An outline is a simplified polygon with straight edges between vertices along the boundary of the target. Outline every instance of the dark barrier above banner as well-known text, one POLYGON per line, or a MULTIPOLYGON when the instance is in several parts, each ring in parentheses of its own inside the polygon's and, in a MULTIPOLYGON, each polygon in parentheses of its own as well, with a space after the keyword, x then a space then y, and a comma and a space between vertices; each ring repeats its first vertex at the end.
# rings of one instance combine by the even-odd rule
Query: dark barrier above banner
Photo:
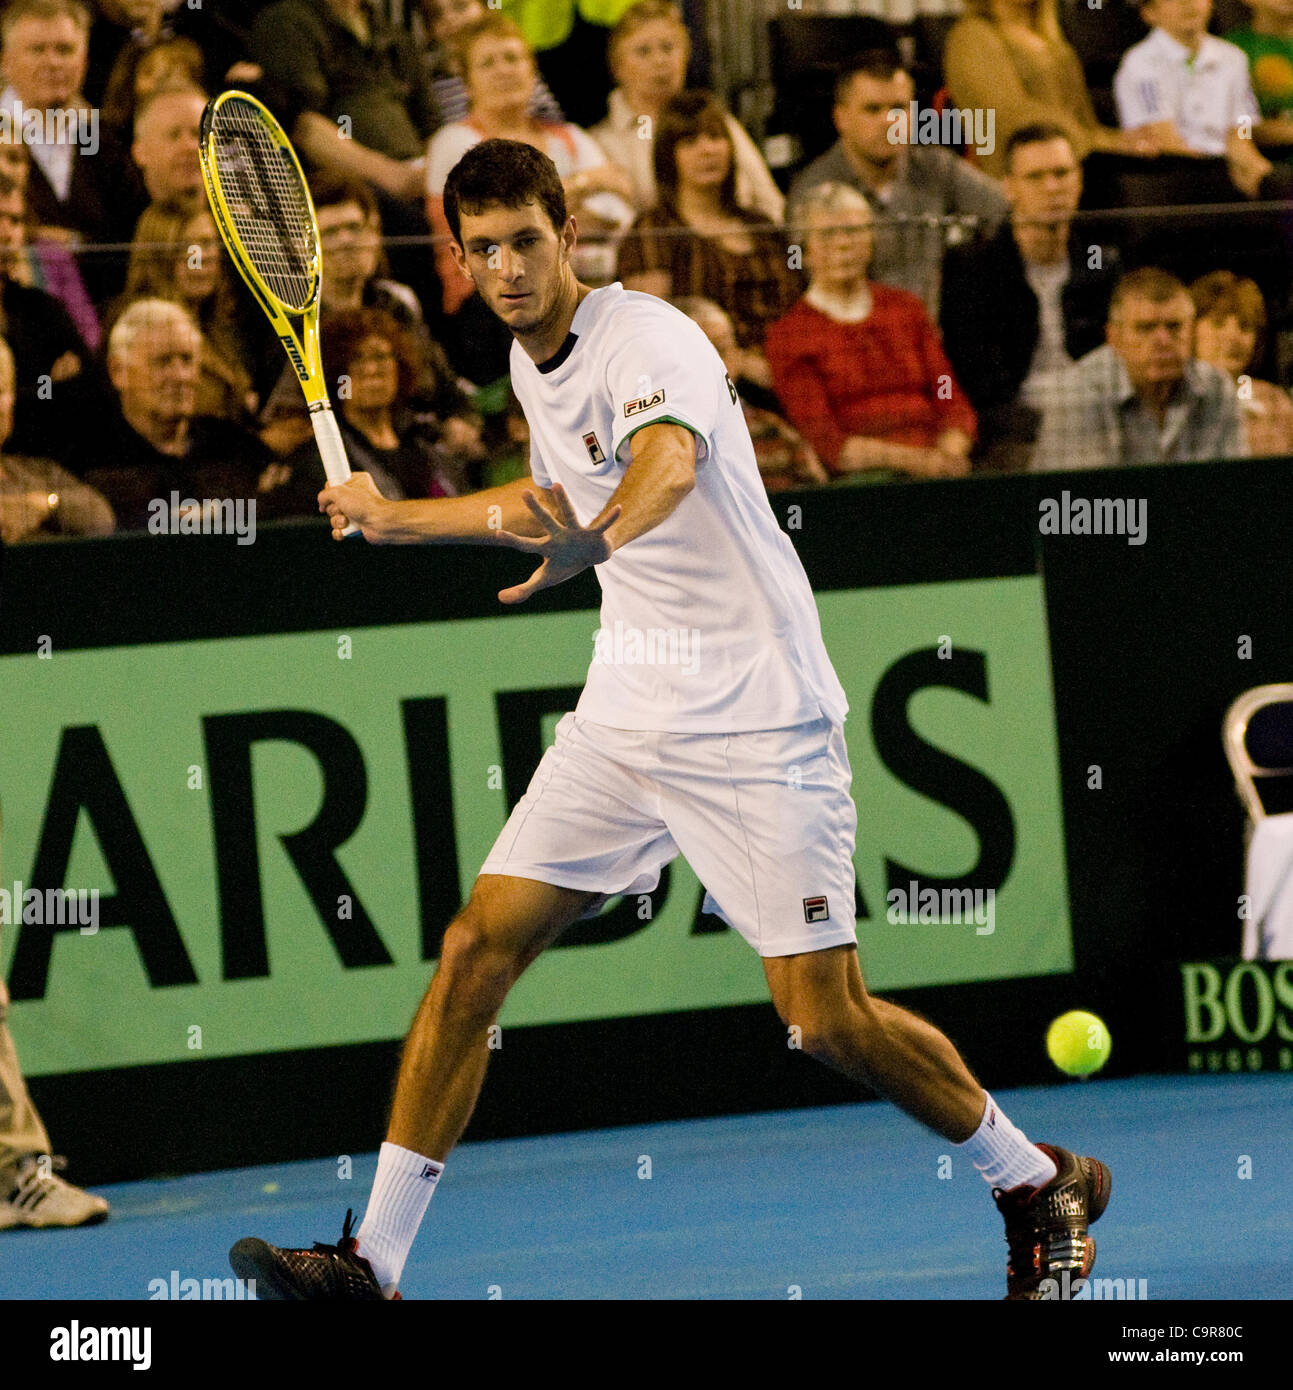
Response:
MULTIPOLYGON (((10 1021, 36 1098, 86 1181, 376 1147, 400 1039, 432 971, 443 931, 583 679, 598 622, 591 574, 513 611, 495 598, 532 564, 514 552, 335 545, 320 524, 260 528, 249 546, 230 536, 143 536, 12 549, 5 554, 0 611, 0 958, 13 998, 10 1021)), ((804 561, 851 710, 846 730, 859 812, 857 921, 868 983, 935 1018, 990 1087, 1045 1079, 1045 1023, 1068 1007, 1094 1008, 1110 1023, 1114 1072, 1208 1066, 1183 1057, 1178 962, 1234 956, 1241 936, 1242 816, 1220 748, 1221 715, 1241 690, 1293 676, 1289 462, 1259 461, 778 494, 773 507, 804 561)), ((652 894, 622 899, 572 930, 528 972, 508 1000, 473 1137, 847 1099, 855 1092, 796 1051, 770 1008, 757 958, 701 906, 703 890, 680 860, 652 894)), ((1245 1070, 1280 1067, 1280 1052, 1265 1050, 1245 1070)))

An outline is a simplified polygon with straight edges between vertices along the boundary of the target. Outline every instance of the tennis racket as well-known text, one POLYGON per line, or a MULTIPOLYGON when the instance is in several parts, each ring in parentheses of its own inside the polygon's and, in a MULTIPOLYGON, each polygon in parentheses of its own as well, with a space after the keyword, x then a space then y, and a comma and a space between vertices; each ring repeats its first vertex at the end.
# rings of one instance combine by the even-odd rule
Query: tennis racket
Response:
MULTIPOLYGON (((322 254, 314 206, 296 153, 276 118, 256 97, 233 89, 217 96, 206 105, 200 125, 200 160, 203 180, 218 232, 236 268, 272 324, 301 385, 328 482, 334 485, 345 482, 352 474, 331 403, 321 360, 318 325, 322 272, 322 254)), ((360 529, 352 524, 344 534, 353 535, 360 529)))

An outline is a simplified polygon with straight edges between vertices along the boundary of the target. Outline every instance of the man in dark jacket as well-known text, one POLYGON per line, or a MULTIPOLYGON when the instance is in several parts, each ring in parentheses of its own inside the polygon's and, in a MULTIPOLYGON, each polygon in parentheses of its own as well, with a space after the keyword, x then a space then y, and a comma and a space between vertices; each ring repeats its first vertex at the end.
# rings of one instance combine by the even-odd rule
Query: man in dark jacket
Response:
POLYGON ((1082 191, 1081 169, 1061 128, 1039 124, 1018 129, 1007 142, 1005 187, 1011 206, 1011 219, 992 235, 949 249, 944 263, 940 320, 946 352, 980 419, 980 442, 974 459, 977 470, 1018 471, 1026 467, 1040 416, 1038 406, 1047 385, 1057 373, 1102 343, 1109 300, 1120 270, 1118 253, 1072 223, 1082 191))

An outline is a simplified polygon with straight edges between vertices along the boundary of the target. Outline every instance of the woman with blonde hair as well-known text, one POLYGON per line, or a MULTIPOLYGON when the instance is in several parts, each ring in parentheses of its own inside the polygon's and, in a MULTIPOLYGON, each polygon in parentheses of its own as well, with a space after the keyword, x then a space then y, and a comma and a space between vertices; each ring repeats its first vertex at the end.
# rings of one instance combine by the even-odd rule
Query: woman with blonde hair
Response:
POLYGON ((1143 131, 1125 131, 1099 124, 1078 56, 1061 32, 1056 0, 965 0, 965 12, 948 33, 942 62, 947 88, 955 107, 995 112, 993 151, 976 150, 978 167, 994 178, 1004 174, 1006 145, 1013 131, 1038 122, 1053 122, 1062 128, 1080 162, 1092 153, 1147 156, 1159 153, 1157 142, 1143 131))
MULTIPOLYGON (((610 94, 608 116, 589 131, 611 160, 631 176, 635 207, 640 212, 656 204, 653 152, 655 128, 667 103, 684 89, 692 39, 674 0, 639 0, 627 10, 611 32, 608 47, 608 61, 617 85, 610 94)), ((725 117, 735 154, 737 203, 775 222, 782 221, 785 201, 753 139, 730 113, 725 117)))
POLYGON ((1218 270, 1200 278, 1189 287, 1195 307, 1195 357, 1217 368, 1234 381, 1251 457, 1293 455, 1293 404, 1287 392, 1272 383, 1247 375, 1261 352, 1268 318, 1261 290, 1253 280, 1239 278, 1229 270, 1218 270))
POLYGON ((247 423, 259 406, 245 362, 250 359, 237 323, 237 295, 225 262, 213 219, 205 207, 193 210, 175 204, 153 203, 141 214, 131 246, 125 289, 113 319, 131 302, 142 299, 164 299, 182 304, 197 322, 203 337, 200 375, 195 413, 247 423))

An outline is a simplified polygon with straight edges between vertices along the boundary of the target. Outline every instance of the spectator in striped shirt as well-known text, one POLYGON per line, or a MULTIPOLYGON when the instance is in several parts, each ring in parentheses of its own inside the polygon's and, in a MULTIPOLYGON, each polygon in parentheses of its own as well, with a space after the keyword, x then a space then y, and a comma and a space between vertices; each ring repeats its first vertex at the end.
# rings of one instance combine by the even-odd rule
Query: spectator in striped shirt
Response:
POLYGON ((633 219, 628 175, 610 163, 590 134, 574 124, 545 122, 534 117, 529 107, 537 73, 534 57, 517 23, 493 11, 464 30, 454 43, 472 105, 467 119, 441 127, 431 139, 427 157, 425 213, 438 242, 434 258, 443 288, 442 304, 445 314, 456 315, 472 297, 472 286, 457 269, 449 249, 451 237, 442 199, 448 175, 469 148, 486 139, 509 139, 533 145, 554 161, 563 182, 571 215, 577 218, 583 244, 576 253, 575 271, 584 280, 605 281, 612 258, 593 243, 622 233, 633 219))
POLYGON ((656 129, 654 157, 658 204, 638 217, 620 247, 617 273, 625 288, 664 297, 705 296, 714 300, 731 316, 739 347, 749 350, 750 377, 764 387, 773 384, 761 348, 767 326, 786 312, 800 292, 783 229, 737 204, 734 149, 722 104, 709 92, 689 90, 672 99, 664 109, 656 129))
POLYGON ((970 472, 969 453, 977 429, 974 411, 954 376, 936 328, 920 299, 915 294, 866 279, 872 252, 872 212, 866 198, 846 184, 822 184, 793 209, 791 228, 803 236, 805 262, 810 274, 810 289, 788 314, 768 330, 766 348, 776 390, 790 420, 810 442, 833 475, 886 473, 914 477, 956 477, 970 472))
MULTIPOLYGON (((432 40, 425 55, 439 126, 468 119, 471 104, 469 92, 459 70, 455 46, 456 38, 488 14, 484 0, 423 0, 422 6, 428 32, 432 40)), ((537 72, 529 112, 538 120, 561 123, 565 117, 560 105, 541 75, 537 72)))

